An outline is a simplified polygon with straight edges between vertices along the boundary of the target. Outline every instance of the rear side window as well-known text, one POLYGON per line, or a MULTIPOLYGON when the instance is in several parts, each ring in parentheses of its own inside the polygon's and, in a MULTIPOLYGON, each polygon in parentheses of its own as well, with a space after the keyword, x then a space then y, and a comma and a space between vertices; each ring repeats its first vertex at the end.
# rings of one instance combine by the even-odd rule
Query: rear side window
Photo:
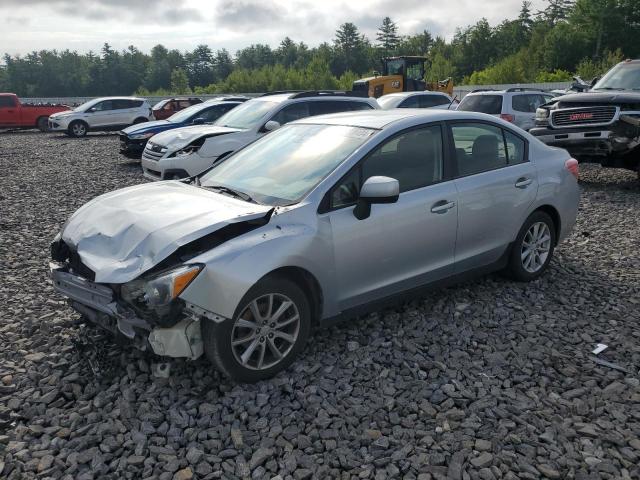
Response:
POLYGON ((450 100, 446 97, 442 95, 422 95, 418 97, 419 99, 419 104, 421 108, 429 108, 446 104, 450 104, 450 100))
POLYGON ((309 102, 298 102, 285 107, 281 110, 271 119, 283 125, 293 121, 311 116, 309 105, 309 102))
POLYGON ((546 102, 543 96, 539 94, 524 94, 522 95, 516 95, 512 97, 512 110, 520 112, 535 113, 536 109, 542 104, 546 102))
POLYGON ((525 162, 525 141, 507 130, 504 130, 504 134, 507 154, 507 160, 509 165, 521 163, 525 162))
POLYGON ((140 107, 143 105, 144 101, 142 100, 130 100, 130 107, 128 108, 135 108, 140 107))
POLYGON ((0 108, 14 107, 15 103, 13 97, 7 96, 0 96, 0 108))
POLYGON ((479 112, 489 114, 500 114, 502 110, 502 95, 467 95, 461 102, 458 107, 457 110, 479 112))
POLYGON ((420 106, 418 98, 418 96, 411 96, 406 99, 402 102, 400 104, 397 108, 419 108, 420 106))
POLYGON ((455 147, 458 176, 466 176, 507 166, 507 156, 506 156, 502 129, 488 124, 471 123, 456 123, 451 125, 451 130, 455 147))

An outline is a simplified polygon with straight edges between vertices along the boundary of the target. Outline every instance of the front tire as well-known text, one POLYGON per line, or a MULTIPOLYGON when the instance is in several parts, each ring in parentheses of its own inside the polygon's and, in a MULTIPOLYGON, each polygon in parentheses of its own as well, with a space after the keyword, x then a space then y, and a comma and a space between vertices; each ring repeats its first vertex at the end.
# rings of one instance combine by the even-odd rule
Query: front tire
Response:
POLYGON ((509 258, 509 262, 506 270, 510 277, 518 281, 533 281, 542 275, 548 267, 554 251, 556 242, 556 231, 554 222, 548 214, 542 211, 536 211, 531 214, 524 223, 515 241, 509 258))
POLYGON ((245 383, 251 383, 270 378, 290 365, 305 346, 311 328, 311 311, 308 298, 296 284, 284 277, 274 276, 266 278, 251 288, 242 299, 233 317, 220 323, 203 319, 202 329, 205 352, 208 358, 221 373, 234 380, 245 383))
POLYGON ((45 133, 50 131, 48 123, 48 118, 46 117, 41 117, 37 119, 36 127, 42 132, 46 132, 45 133))
POLYGON ((80 138, 86 136, 88 131, 88 126, 85 122, 81 121, 73 121, 68 128, 68 132, 69 136, 76 138, 80 138))

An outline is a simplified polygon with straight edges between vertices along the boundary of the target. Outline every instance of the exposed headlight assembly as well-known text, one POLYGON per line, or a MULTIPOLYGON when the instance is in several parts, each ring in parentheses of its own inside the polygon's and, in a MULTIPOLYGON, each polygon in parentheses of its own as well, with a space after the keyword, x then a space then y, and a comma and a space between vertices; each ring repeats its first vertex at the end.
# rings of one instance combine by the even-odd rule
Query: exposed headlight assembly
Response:
POLYGON ((545 108, 538 108, 537 107, 535 116, 536 120, 546 120, 549 116, 549 110, 545 108))
POLYGON ((126 302, 134 304, 143 304, 152 309, 160 309, 169 305, 179 296, 204 268, 203 264, 194 264, 190 265, 185 265, 163 272, 151 277, 138 279, 123 285, 121 288, 121 293, 122 297, 126 302))
POLYGON ((201 148, 207 138, 203 137, 195 141, 181 149, 168 156, 171 157, 182 157, 190 155, 196 152, 201 148))

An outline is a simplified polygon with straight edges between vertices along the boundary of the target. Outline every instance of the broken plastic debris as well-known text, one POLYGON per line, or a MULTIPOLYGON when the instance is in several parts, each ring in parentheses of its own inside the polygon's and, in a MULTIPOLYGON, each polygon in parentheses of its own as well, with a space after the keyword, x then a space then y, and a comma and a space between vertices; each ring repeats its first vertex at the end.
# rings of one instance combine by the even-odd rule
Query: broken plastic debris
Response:
POLYGON ((153 376, 157 378, 168 378, 170 374, 170 364, 165 362, 161 362, 163 363, 156 363, 152 365, 152 368, 153 376))
POLYGON ((603 351, 608 348, 608 346, 604 344, 598 343, 595 348, 592 352, 595 355, 597 355, 603 351))
POLYGON ((601 359, 597 357, 591 357, 591 358, 596 364, 610 368, 626 373, 628 373, 628 370, 621 366, 611 362, 601 359))

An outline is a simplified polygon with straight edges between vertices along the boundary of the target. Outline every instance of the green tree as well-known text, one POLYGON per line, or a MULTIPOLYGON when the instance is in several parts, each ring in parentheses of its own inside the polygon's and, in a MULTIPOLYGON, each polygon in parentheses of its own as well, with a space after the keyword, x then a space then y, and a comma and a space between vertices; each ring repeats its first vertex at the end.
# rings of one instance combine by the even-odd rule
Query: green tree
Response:
POLYGON ((397 48, 400 42, 400 38, 398 34, 398 27, 387 15, 383 20, 381 25, 378 30, 376 37, 379 46, 384 56, 387 56, 393 54, 397 48))
POLYGON ((183 69, 177 68, 172 71, 171 76, 171 92, 177 94, 186 94, 190 93, 189 80, 186 72, 183 69))

